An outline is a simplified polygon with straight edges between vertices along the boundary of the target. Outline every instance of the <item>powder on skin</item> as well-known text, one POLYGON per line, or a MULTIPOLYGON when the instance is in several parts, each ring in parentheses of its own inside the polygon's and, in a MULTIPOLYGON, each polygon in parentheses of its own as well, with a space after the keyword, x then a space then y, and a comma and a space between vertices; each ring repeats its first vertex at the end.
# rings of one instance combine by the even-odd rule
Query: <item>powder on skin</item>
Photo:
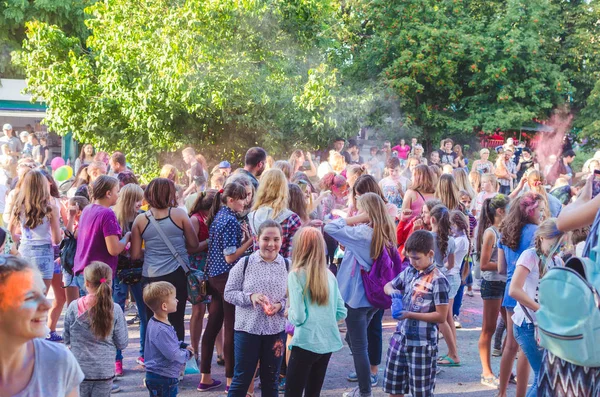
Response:
POLYGON ((30 269, 26 270, 14 272, 7 276, 0 288, 0 311, 3 311, 20 306, 24 301, 26 293, 32 289, 34 282, 34 274, 30 269))

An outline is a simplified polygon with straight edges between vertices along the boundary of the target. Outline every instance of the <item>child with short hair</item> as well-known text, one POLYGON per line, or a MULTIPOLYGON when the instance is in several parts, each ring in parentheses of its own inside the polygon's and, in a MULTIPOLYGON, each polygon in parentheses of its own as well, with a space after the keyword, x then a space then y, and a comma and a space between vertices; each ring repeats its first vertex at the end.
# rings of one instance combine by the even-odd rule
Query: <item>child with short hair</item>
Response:
POLYGON ((437 364, 437 344, 438 324, 446 321, 449 301, 448 296, 450 288, 448 281, 434 263, 434 237, 429 231, 419 230, 413 232, 406 242, 405 249, 411 265, 384 287, 385 293, 391 296, 399 292, 403 293, 403 307, 407 309, 401 313, 395 333, 390 340, 390 346, 388 350, 384 375, 384 391, 392 396, 401 396, 410 392, 413 397, 433 396, 437 364))
POLYGON ((154 314, 149 320, 146 330, 146 342, 144 352, 146 374, 145 383, 151 396, 176 396, 178 391, 179 376, 185 364, 194 353, 192 348, 178 339, 174 327, 169 323, 168 315, 177 311, 176 289, 171 283, 164 281, 158 281, 145 286, 143 292, 144 303, 151 309, 154 314))
POLYGON ((128 333, 124 315, 120 306, 113 303, 112 296, 112 270, 106 263, 95 261, 89 264, 84 270, 85 287, 88 294, 70 304, 65 315, 64 326, 64 343, 69 346, 80 365, 85 377, 80 386, 80 396, 85 397, 108 397, 113 392, 119 391, 119 386, 113 386, 113 380, 115 376, 114 361, 117 349, 123 350, 128 345, 128 333))
POLYGON ((398 208, 402 207, 404 192, 406 192, 409 181, 407 178, 402 175, 402 169, 400 164, 400 160, 396 157, 391 157, 386 161, 386 165, 385 169, 388 174, 388 176, 380 181, 379 184, 384 196, 387 200, 398 208))

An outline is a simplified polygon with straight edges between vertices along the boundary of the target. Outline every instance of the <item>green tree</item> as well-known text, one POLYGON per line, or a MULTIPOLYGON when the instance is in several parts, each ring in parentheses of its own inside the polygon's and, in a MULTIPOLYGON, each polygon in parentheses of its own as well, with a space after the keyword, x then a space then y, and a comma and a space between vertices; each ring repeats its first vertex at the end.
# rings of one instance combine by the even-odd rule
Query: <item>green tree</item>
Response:
POLYGON ((29 1, 17 0, 5 0, 0 3, 0 77, 23 77, 23 70, 11 63, 10 53, 21 48, 22 43, 25 38, 25 25, 27 21, 37 20, 59 26, 68 34, 84 40, 88 34, 84 21, 85 17, 84 9, 96 0, 33 0, 29 1))
POLYGON ((405 126, 415 125, 423 132, 425 139, 436 140, 446 134, 471 132, 475 129, 491 131, 498 127, 505 129, 517 128, 534 117, 544 117, 557 105, 565 101, 565 93, 572 90, 569 81, 552 59, 557 47, 553 39, 559 32, 559 26, 554 17, 558 9, 547 0, 519 1, 417 0, 380 0, 366 1, 358 0, 353 3, 355 8, 354 41, 356 62, 346 71, 351 75, 380 85, 397 97, 405 126))
POLYGON ((91 33, 85 44, 78 38, 69 36, 58 27, 36 21, 28 24, 27 39, 22 53, 15 54, 15 63, 26 70, 30 93, 45 100, 48 106, 46 122, 51 129, 60 133, 72 132, 78 141, 91 143, 106 150, 119 149, 128 152, 132 162, 142 172, 156 170, 158 153, 171 151, 192 143, 213 158, 238 159, 247 147, 259 144, 271 149, 288 150, 294 145, 310 144, 316 146, 325 144, 341 118, 336 94, 339 87, 336 68, 328 66, 326 51, 307 50, 313 42, 324 38, 311 33, 326 22, 335 8, 316 7, 319 3, 306 1, 318 18, 296 18, 298 25, 307 27, 304 34, 282 16, 298 11, 283 1, 262 2, 225 0, 217 2, 195 0, 178 3, 166 0, 111 0, 97 3, 87 9, 91 17, 85 21, 91 33))

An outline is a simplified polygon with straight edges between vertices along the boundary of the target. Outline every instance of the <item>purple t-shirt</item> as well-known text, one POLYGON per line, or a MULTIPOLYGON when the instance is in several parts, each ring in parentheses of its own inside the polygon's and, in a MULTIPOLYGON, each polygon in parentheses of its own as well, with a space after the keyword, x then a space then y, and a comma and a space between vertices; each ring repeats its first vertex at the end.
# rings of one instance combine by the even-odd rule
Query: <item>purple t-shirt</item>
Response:
POLYGON ((81 215, 78 227, 77 246, 76 254, 74 260, 75 264, 74 268, 75 274, 80 274, 88 264, 93 261, 100 261, 108 264, 115 273, 117 267, 118 257, 109 254, 105 240, 105 237, 115 235, 120 238, 122 232, 115 214, 111 209, 97 204, 93 204, 86 207, 81 215))

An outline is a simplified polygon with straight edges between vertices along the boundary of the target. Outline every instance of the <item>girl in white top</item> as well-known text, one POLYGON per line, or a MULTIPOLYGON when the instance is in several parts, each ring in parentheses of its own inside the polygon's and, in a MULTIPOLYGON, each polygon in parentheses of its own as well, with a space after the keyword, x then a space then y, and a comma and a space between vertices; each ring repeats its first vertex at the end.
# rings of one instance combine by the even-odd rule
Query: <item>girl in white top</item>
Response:
POLYGON ((535 321, 535 312, 540 308, 538 297, 539 282, 549 268, 564 265, 563 261, 558 255, 563 242, 564 233, 557 229, 556 218, 550 218, 541 224, 535 234, 535 247, 526 250, 519 256, 508 294, 518 302, 512 317, 515 338, 528 360, 535 374, 533 385, 527 393, 527 397, 536 396, 538 379, 544 349, 539 349, 535 336, 535 330, 533 322, 535 321))
POLYGON ((474 216, 478 217, 480 213, 483 203, 486 199, 494 197, 497 193, 498 189, 498 184, 497 179, 495 175, 490 173, 481 175, 481 192, 477 195, 473 205, 472 212, 474 216))

